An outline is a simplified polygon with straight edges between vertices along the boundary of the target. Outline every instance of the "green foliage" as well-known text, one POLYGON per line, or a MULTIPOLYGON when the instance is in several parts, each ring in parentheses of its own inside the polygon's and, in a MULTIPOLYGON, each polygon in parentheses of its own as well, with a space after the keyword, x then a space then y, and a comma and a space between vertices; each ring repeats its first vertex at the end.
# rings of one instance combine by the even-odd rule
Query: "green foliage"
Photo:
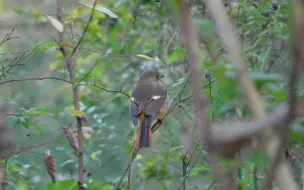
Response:
MULTIPOLYGON (((81 44, 75 55, 75 75, 80 93, 80 111, 74 111, 71 84, 57 80, 45 80, 10 83, 11 86, 3 88, 0 96, 9 97, 10 113, 7 117, 19 146, 24 147, 64 136, 61 127, 75 123, 75 115, 87 117, 89 122, 85 124, 94 130, 93 138, 84 141, 85 185, 90 190, 100 189, 109 190, 116 188, 129 160, 136 132, 131 126, 129 114, 129 98, 124 94, 129 94, 140 73, 144 70, 153 68, 165 73, 170 97, 178 101, 191 95, 192 91, 186 74, 188 61, 187 53, 180 40, 179 27, 171 20, 170 11, 177 13, 177 8, 173 1, 169 1, 167 5, 150 0, 119 0, 117 1, 102 1, 102 7, 98 6, 81 44)), ((277 11, 272 10, 269 0, 254 6, 246 1, 240 1, 237 7, 231 7, 230 15, 237 27, 237 33, 241 42, 252 79, 264 103, 266 110, 273 110, 279 104, 287 100, 286 73, 289 62, 288 26, 285 18, 287 13, 287 4, 284 0, 277 11)), ((148 150, 141 150, 134 161, 132 168, 132 189, 179 189, 185 179, 187 189, 216 189, 213 185, 213 175, 206 158, 206 154, 200 148, 196 149, 197 157, 183 172, 183 152, 180 140, 180 121, 183 117, 176 106, 165 119, 162 128, 153 135, 153 147, 148 150)), ((214 122, 224 122, 237 119, 235 112, 235 104, 239 105, 245 119, 253 118, 237 85, 235 70, 229 61, 229 57, 218 40, 213 22, 206 12, 201 2, 195 1, 191 7, 195 24, 205 48, 201 50, 200 71, 208 73, 209 77, 204 76, 201 84, 208 102, 208 110, 214 122)), ((26 151, 9 158, 7 164, 7 172, 15 181, 7 180, 7 189, 43 189, 48 190, 77 189, 78 165, 77 158, 66 140, 59 140, 52 143, 39 146, 33 150, 26 151), (51 149, 51 154, 56 160, 57 184, 52 184, 43 164, 43 151, 51 149)), ((28 69, 15 69, 17 79, 52 76, 65 80, 69 79, 63 56, 58 50, 58 32, 49 24, 37 42, 31 44, 41 44, 32 49, 32 60, 22 60, 28 69)), ((81 36, 91 12, 90 6, 78 4, 75 6, 65 5, 64 10, 64 46, 70 54, 81 36)), ((256 176, 264 176, 264 170, 268 161, 264 153, 252 153, 241 165, 239 184, 244 189, 253 190, 256 176)), ((29 11, 14 6, 13 11, 22 17, 29 17, 37 22, 44 22, 47 14, 51 15, 56 13, 56 7, 52 7, 52 14, 45 12, 34 5, 29 11)), ((291 140, 297 145, 304 142, 303 132, 304 120, 299 120, 293 124, 290 133, 291 140)), ((191 99, 180 102, 188 118, 194 118, 194 111, 191 99)), ((220 160, 225 171, 238 164, 230 160, 220 160)), ((5 79, 12 76, 2 66, 2 75, 5 79)), ((126 187, 126 177, 120 184, 121 190, 126 187)))

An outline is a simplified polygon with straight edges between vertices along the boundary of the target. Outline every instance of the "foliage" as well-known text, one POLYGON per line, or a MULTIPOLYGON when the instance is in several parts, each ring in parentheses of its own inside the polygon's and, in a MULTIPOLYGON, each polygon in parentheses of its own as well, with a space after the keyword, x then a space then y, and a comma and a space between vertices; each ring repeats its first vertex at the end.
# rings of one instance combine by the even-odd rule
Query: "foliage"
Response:
MULTIPOLYGON (((10 62, 3 62, 0 82, 3 87, 2 96, 11 98, 2 100, 10 105, 10 111, 7 117, 19 146, 24 147, 51 139, 63 137, 62 127, 75 122, 75 115, 87 117, 89 121, 87 125, 93 128, 94 134, 92 138, 85 141, 85 165, 86 185, 90 190, 97 189, 108 190, 116 188, 128 162, 136 131, 131 126, 129 115, 128 98, 125 94, 129 94, 140 73, 148 68, 156 68, 165 74, 170 96, 180 100, 192 94, 188 84, 187 67, 188 59, 178 32, 179 28, 170 16, 168 7, 165 2, 129 0, 119 0, 117 1, 102 1, 102 7, 96 10, 87 32, 76 54, 76 78, 80 91, 81 111, 74 111, 71 85, 61 80, 39 79, 45 77, 53 77, 68 80, 64 59, 58 48, 57 40, 58 32, 49 22, 44 30, 46 35, 37 42, 27 58, 18 62, 27 65, 26 69, 22 67, 14 67, 8 72, 3 68, 10 62), (5 84, 1 82, 16 78, 22 80, 5 84), (27 78, 34 80, 22 81, 27 78)), ((287 100, 286 77, 286 69, 289 64, 287 14, 287 1, 280 1, 277 11, 273 9, 270 1, 261 2, 255 6, 244 0, 230 9, 230 14, 237 27, 239 38, 242 42, 246 59, 250 64, 252 78, 265 104, 266 110, 272 110, 280 103, 287 100)), ((183 150, 180 140, 180 121, 182 117, 194 117, 192 101, 184 101, 183 104, 188 116, 181 116, 176 108, 167 116, 161 129, 153 135, 153 149, 141 151, 134 161, 132 169, 132 189, 179 189, 184 179, 188 189, 214 189, 211 171, 206 160, 206 154, 201 147, 196 148, 199 155, 194 164, 187 167, 186 175, 183 175, 183 150)), ((203 39, 199 44, 206 46, 200 55, 205 58, 201 66, 201 73, 206 72, 211 77, 201 82, 208 100, 210 113, 213 121, 224 122, 236 119, 235 104, 240 104, 244 119, 251 118, 247 105, 243 104, 237 85, 234 71, 216 35, 212 21, 199 1, 192 1, 191 10, 198 30, 203 39), (216 57, 217 63, 213 61, 212 54, 216 57)), ((33 150, 22 152, 7 159, 6 172, 12 179, 7 179, 7 189, 77 189, 77 166, 76 156, 66 140, 61 139, 33 150), (57 172, 57 184, 52 184, 43 164, 43 151, 49 148, 56 160, 57 172)), ((64 7, 65 14, 64 29, 64 46, 71 52, 79 39, 90 15, 91 8, 82 4, 70 6, 66 3, 64 7)), ((256 176, 264 177, 264 167, 267 162, 264 154, 258 152, 252 155, 242 166, 238 184, 244 189, 255 189, 256 176)), ((52 7, 52 11, 46 12, 34 6, 30 11, 16 5, 12 10, 21 17, 28 18, 38 23, 46 20, 45 15, 51 15, 56 19, 56 7, 52 7)), ((304 142, 302 134, 303 120, 295 122, 289 134, 295 147, 304 142)), ((15 54, 0 54, 0 61, 12 58, 15 54)), ((125 177, 120 187, 125 189, 127 180, 125 177)), ((229 167, 230 163, 222 161, 224 166, 229 167)), ((7 52, 12 51, 8 45, 7 52)))

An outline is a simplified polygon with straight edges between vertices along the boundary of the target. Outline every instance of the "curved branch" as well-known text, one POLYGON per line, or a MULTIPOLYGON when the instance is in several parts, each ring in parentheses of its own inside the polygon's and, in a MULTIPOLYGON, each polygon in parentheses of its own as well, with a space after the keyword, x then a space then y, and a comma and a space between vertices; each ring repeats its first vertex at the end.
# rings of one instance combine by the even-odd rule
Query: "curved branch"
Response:
POLYGON ((72 84, 71 83, 71 82, 64 79, 59 78, 55 77, 38 77, 36 78, 17 79, 14 79, 1 82, 0 81, 0 85, 2 84, 14 82, 30 81, 39 80, 55 80, 62 81, 68 83, 72 84))

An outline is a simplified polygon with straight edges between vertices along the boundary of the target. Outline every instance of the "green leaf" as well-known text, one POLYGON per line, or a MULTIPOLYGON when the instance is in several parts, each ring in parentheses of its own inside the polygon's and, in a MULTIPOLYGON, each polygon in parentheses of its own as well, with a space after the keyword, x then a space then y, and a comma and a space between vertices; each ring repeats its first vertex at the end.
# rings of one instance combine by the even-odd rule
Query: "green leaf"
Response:
POLYGON ((108 184, 104 186, 103 185, 102 190, 112 190, 114 188, 110 185, 108 184))
POLYGON ((283 78, 281 74, 271 73, 265 73, 257 72, 253 72, 252 74, 251 72, 252 79, 257 83, 263 83, 261 84, 267 83, 278 82, 282 82, 283 80, 283 78))
POLYGON ((43 16, 43 14, 36 8, 32 8, 32 16, 38 19, 41 19, 43 16))
MULTIPOLYGON (((283 81, 283 76, 281 74, 271 73, 251 72, 251 77, 253 81, 258 88, 259 90, 264 84, 269 83, 279 83, 283 81)), ((236 75, 235 72, 231 71, 227 71, 225 74, 225 75, 227 78, 236 79, 236 75)))
POLYGON ((290 134, 291 139, 295 141, 300 143, 304 143, 304 136, 300 134, 299 133, 299 132, 294 131, 290 131, 289 136, 290 134))
POLYGON ((41 51, 45 51, 47 50, 54 49, 54 50, 60 47, 58 45, 55 41, 50 41, 45 43, 44 43, 37 46, 34 50, 34 52, 35 54, 41 51))
POLYGON ((73 180, 66 180, 62 181, 59 181, 55 183, 57 184, 53 184, 53 183, 48 185, 47 190, 59 190, 64 189, 73 190, 77 190, 78 188, 77 182, 76 182, 73 180))
POLYGON ((211 20, 203 19, 197 19, 195 20, 194 21, 194 22, 198 29, 201 33, 208 41, 211 40, 212 40, 214 34, 213 25, 212 21, 211 20))
POLYGON ((20 15, 26 12, 25 11, 24 9, 16 8, 12 8, 12 12, 13 11, 19 15, 20 15))
POLYGON ((178 51, 174 51, 168 58, 168 60, 167 60, 169 64, 171 64, 180 59, 183 59, 185 56, 186 55, 182 52, 178 51))
POLYGON ((35 124, 33 125, 32 125, 38 132, 41 137, 44 133, 44 132, 40 126, 35 124))

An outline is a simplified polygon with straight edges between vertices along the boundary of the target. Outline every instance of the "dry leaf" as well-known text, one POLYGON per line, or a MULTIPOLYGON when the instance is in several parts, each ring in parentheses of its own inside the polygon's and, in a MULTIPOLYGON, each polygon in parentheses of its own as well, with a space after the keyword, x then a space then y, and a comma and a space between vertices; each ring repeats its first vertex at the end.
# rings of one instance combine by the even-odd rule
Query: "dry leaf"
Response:
POLYGON ((62 47, 68 47, 73 48, 73 45, 71 44, 62 44, 62 47))
POLYGON ((137 54, 136 56, 140 58, 141 58, 153 61, 158 62, 159 62, 161 61, 157 58, 153 58, 143 54, 137 54))
POLYGON ((83 137, 86 139, 90 139, 92 137, 93 133, 93 129, 90 127, 82 127, 82 128, 83 137))
MULTIPOLYGON (((90 127, 82 127, 82 133, 84 138, 86 139, 90 139, 92 137, 93 133, 93 129, 90 127)), ((77 140, 78 136, 78 129, 76 128, 72 128, 70 129, 72 134, 72 135, 76 137, 77 140)))
MULTIPOLYGON (((95 6, 95 10, 102 12, 108 15, 113 18, 118 18, 118 16, 110 10, 107 8, 101 5, 97 6, 95 6)), ((93 8, 93 6, 82 2, 79 2, 79 3, 88 7, 93 8)))
MULTIPOLYGON (((77 156, 78 150, 78 131, 76 127, 72 127, 72 125, 67 125, 69 126, 63 127, 63 128, 65 135, 74 151, 77 156)), ((85 139, 90 139, 92 136, 94 132, 92 128, 90 127, 82 127, 82 132, 84 140, 85 139)))
POLYGON ((50 150, 46 150, 44 153, 44 163, 47 169, 47 171, 51 178, 54 184, 55 182, 56 184, 56 166, 54 157, 50 156, 50 150))
POLYGON ((74 151, 77 156, 78 150, 78 146, 79 148, 78 144, 77 133, 75 134, 77 135, 73 134, 73 130, 72 125, 67 125, 69 126, 63 127, 63 132, 64 130, 65 135, 74 151))
POLYGON ((47 18, 56 30, 61 33, 63 32, 63 27, 62 22, 61 24, 58 20, 51 16, 48 15, 46 16, 47 18))

